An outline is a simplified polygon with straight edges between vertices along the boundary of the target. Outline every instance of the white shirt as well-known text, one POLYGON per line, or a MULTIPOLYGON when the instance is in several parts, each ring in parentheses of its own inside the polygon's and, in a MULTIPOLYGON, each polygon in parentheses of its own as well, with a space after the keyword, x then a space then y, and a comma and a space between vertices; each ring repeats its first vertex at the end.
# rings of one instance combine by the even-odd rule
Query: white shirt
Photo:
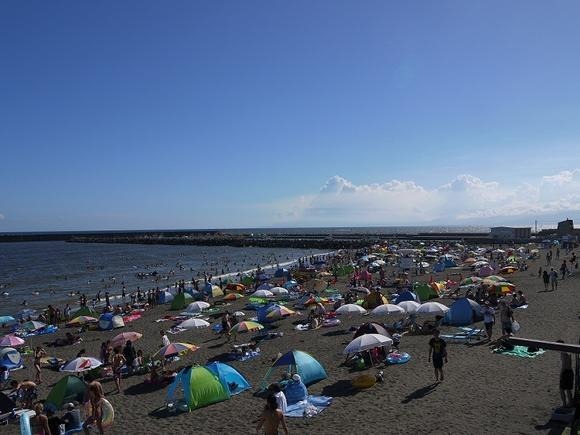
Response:
POLYGON ((162 342, 163 346, 166 346, 170 344, 170 341, 168 337, 166 336, 168 335, 163 335, 162 338, 162 342))
POLYGON ((284 414, 287 410, 287 401, 285 395, 282 391, 279 392, 275 394, 275 395, 277 403, 277 406, 284 414))

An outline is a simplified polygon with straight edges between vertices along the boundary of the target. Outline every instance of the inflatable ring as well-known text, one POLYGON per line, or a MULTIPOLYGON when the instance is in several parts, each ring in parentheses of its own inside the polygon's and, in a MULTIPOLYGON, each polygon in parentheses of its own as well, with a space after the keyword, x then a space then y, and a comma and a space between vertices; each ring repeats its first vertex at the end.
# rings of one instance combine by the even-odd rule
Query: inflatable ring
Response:
POLYGON ((322 326, 325 327, 332 327, 337 326, 341 323, 340 319, 336 318, 333 318, 329 319, 325 319, 323 322, 322 326))
POLYGON ((388 364, 403 364, 409 361, 410 360, 410 356, 409 354, 404 352, 400 353, 396 352, 392 352, 387 356, 386 360, 388 364))
POLYGON ((376 377, 368 374, 364 374, 356 377, 351 380, 351 383, 354 388, 361 389, 366 389, 371 387, 375 385, 376 383, 376 377))
MULTIPOLYGON (((114 409, 110 402, 103 398, 102 401, 103 414, 102 423, 103 428, 105 429, 113 425, 114 417, 114 409)), ((85 405, 85 415, 87 416, 87 420, 92 414, 92 408, 89 401, 85 405)))

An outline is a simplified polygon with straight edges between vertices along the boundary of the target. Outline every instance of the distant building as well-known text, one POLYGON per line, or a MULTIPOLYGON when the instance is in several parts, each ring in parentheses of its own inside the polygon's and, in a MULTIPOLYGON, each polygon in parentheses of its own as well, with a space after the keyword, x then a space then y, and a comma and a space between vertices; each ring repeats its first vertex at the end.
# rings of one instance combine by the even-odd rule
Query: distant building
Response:
POLYGON ((529 239, 531 236, 531 227, 491 227, 490 237, 499 240, 510 240, 529 239))
POLYGON ((566 219, 566 220, 559 222, 557 226, 557 233, 559 236, 570 235, 574 233, 574 228, 573 221, 570 219, 566 219))

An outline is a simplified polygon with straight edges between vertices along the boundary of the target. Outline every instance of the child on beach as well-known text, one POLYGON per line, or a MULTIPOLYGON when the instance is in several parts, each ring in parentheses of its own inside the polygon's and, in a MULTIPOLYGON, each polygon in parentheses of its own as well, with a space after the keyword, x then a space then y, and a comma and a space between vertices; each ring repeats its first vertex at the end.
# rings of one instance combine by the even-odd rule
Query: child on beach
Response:
POLYGON ((433 364, 436 381, 444 381, 443 366, 444 362, 447 363, 448 361, 446 346, 446 342, 439 337, 440 332, 437 328, 433 332, 433 336, 429 342, 429 354, 428 361, 433 361, 433 364))

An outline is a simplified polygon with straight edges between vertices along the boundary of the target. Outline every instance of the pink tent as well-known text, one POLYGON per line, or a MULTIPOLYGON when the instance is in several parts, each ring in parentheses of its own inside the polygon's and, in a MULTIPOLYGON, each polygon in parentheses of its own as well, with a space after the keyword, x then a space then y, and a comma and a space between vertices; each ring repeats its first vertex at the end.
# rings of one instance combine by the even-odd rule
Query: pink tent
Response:
POLYGON ((495 272, 494 268, 488 265, 487 266, 483 266, 483 267, 479 269, 478 275, 481 277, 486 277, 491 275, 495 273, 495 272))

